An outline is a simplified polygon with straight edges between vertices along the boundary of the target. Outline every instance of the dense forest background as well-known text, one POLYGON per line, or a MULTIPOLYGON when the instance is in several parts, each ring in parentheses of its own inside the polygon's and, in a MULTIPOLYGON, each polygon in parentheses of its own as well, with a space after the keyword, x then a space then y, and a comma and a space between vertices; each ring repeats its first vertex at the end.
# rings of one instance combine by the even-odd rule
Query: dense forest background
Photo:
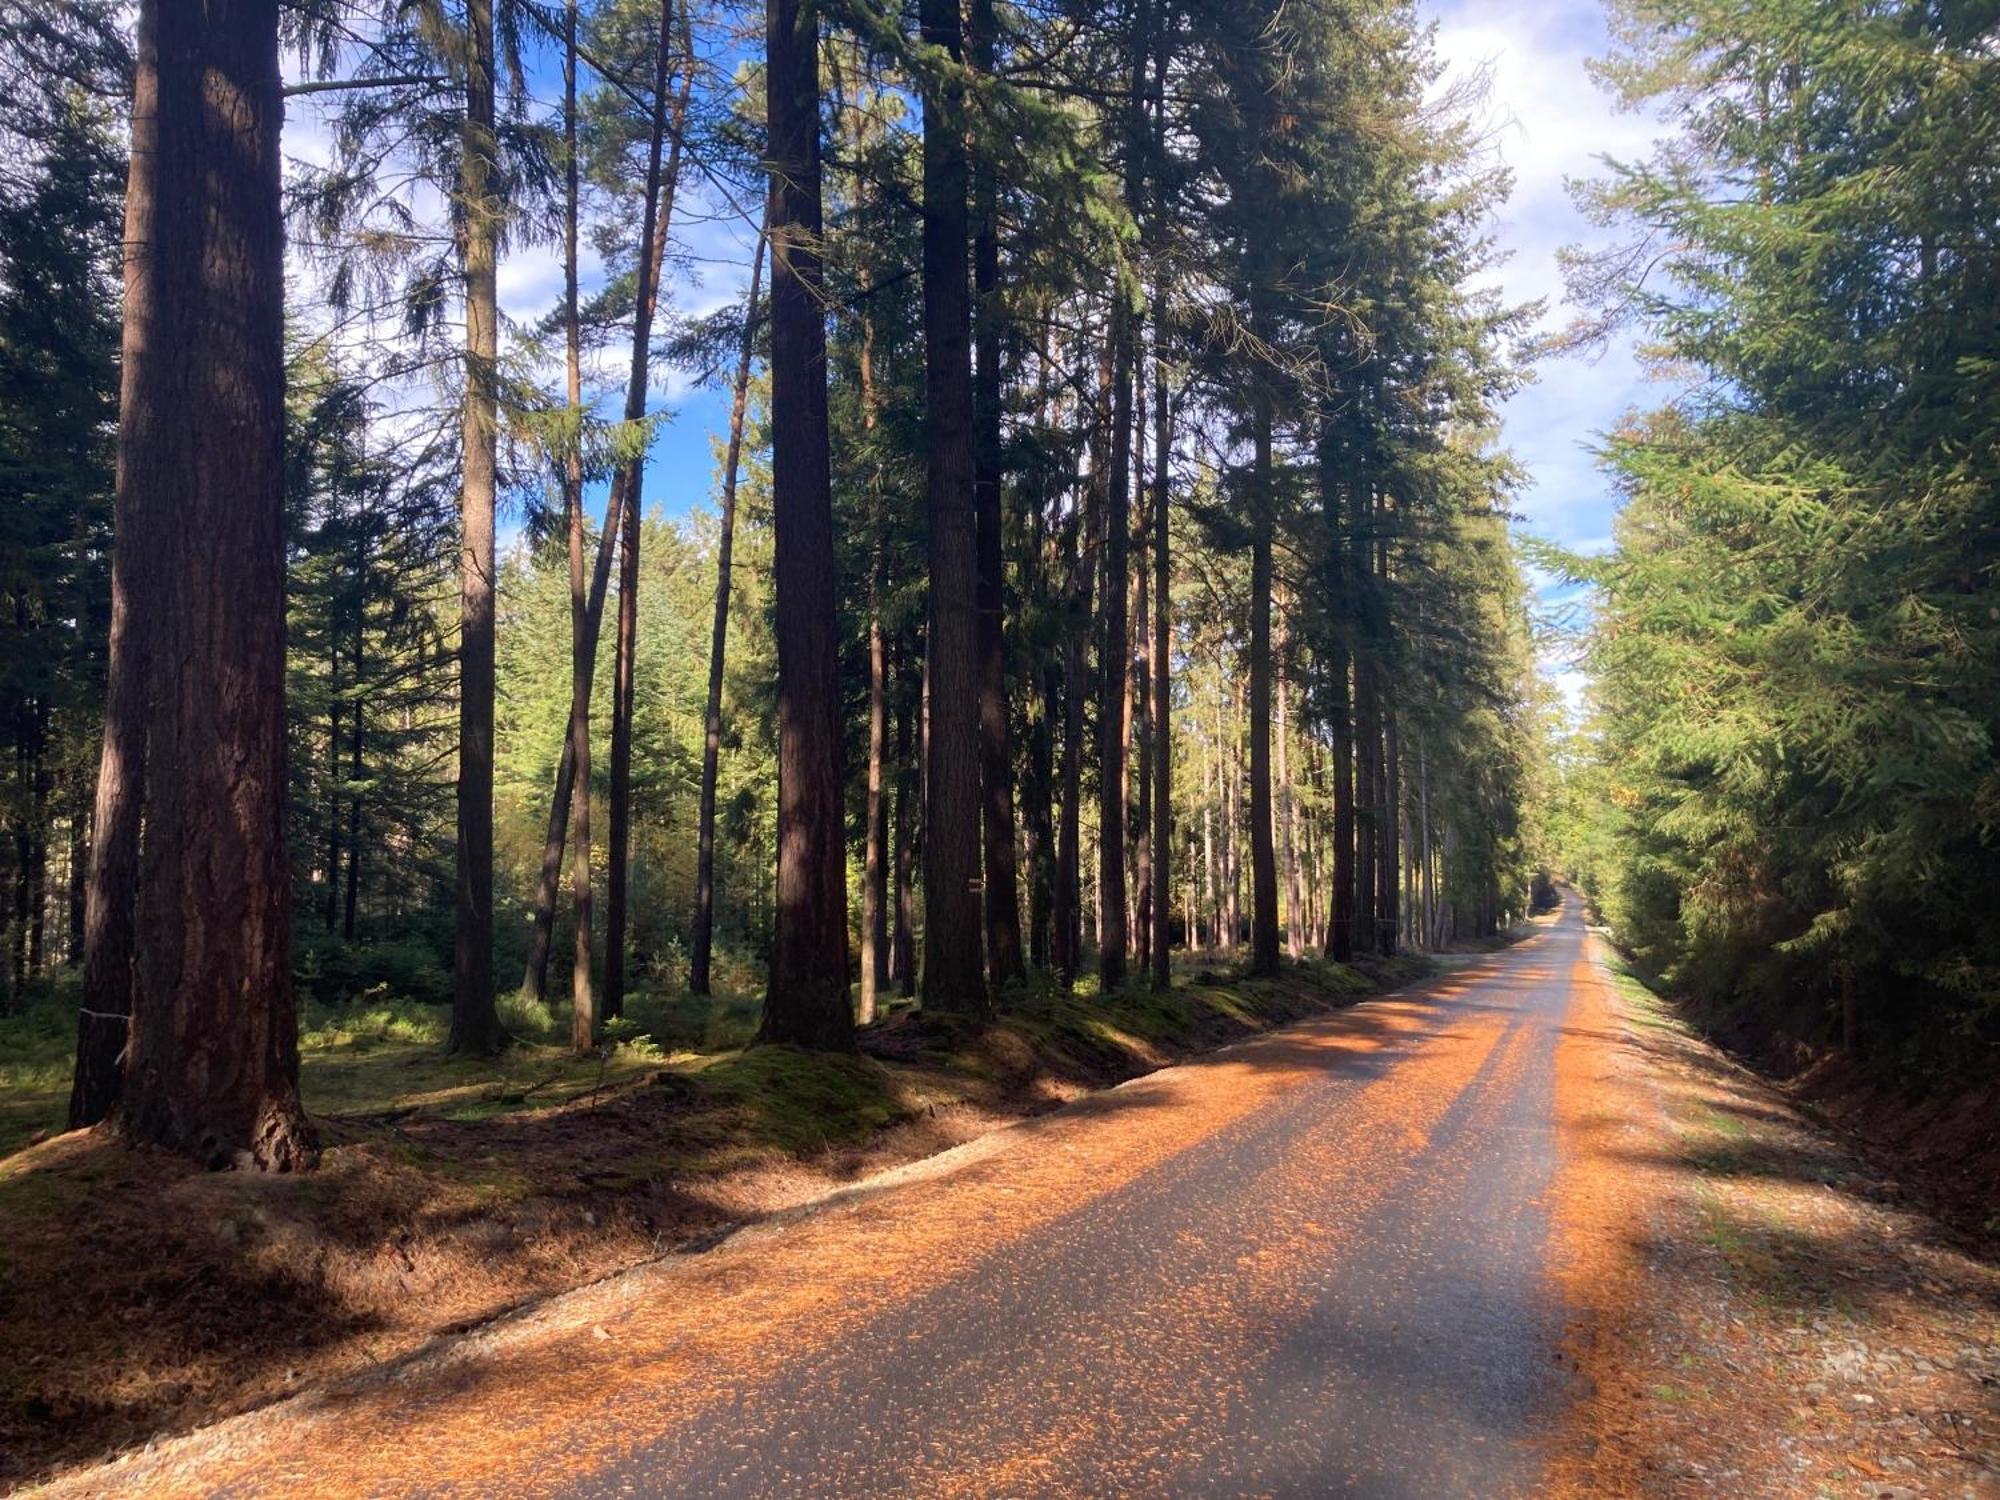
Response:
MULTIPOLYGON (((979 1016, 1044 987, 1168 985, 1177 960, 1246 966, 1434 948, 1499 932, 1566 874, 1656 975, 1782 1034, 1937 1071, 1989 1056, 1995 1039, 1994 181, 1991 7, 1629 0, 1606 79, 1675 127, 1661 154, 1580 189, 1616 240, 1573 257, 1574 346, 1636 326, 1678 394, 1604 440, 1624 509, 1610 554, 1532 559, 1594 586, 1578 638, 1595 686, 1588 722, 1566 726, 1542 672, 1560 633, 1536 618, 1494 412, 1528 370, 1533 317, 1493 293, 1487 222, 1507 183, 1475 120, 1476 82, 1447 82, 1414 6, 1371 0, 1251 7, 1194 1, 740 8, 631 0, 309 0, 230 13, 280 64, 289 128, 271 208, 281 215, 283 617, 251 623, 283 641, 284 980, 310 1009, 386 1000, 427 1010, 454 1051, 483 1056, 522 1036, 588 1050, 631 1040, 628 994, 733 998, 768 1039, 837 1046, 899 1002, 979 1016), (732 415, 702 473, 657 461, 676 393, 705 386, 732 415), (501 316, 509 267, 556 259, 563 278, 530 316, 501 316)), ((106 746, 144 743, 117 684, 157 706, 174 669, 119 650, 120 568, 189 551, 169 495, 132 525, 150 478, 134 442, 174 410, 132 375, 127 170, 133 89, 174 84, 110 0, 62 0, 0 11, 0 570, 7 1010, 78 1034, 78 1122, 116 1107, 125 1032, 152 960, 119 948, 169 890, 148 801, 178 773, 156 753, 142 794, 106 800, 106 746)))

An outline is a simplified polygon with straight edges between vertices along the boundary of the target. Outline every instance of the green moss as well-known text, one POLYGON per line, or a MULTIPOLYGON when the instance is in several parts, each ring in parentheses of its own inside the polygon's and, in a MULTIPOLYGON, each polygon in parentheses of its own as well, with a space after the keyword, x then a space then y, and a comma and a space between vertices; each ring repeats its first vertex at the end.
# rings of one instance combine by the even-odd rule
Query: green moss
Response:
POLYGON ((696 1076, 704 1092, 735 1111, 741 1120, 747 1145, 765 1144, 792 1154, 804 1154, 830 1146, 852 1143, 910 1114, 887 1068, 867 1058, 849 1054, 816 1054, 788 1046, 759 1046, 720 1057, 700 1069, 696 1076))

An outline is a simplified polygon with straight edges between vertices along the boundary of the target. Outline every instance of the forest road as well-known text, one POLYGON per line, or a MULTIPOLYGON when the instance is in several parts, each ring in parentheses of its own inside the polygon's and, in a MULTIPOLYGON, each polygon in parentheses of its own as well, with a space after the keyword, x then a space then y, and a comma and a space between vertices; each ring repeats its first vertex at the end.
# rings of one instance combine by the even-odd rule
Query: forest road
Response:
POLYGON ((145 1467, 159 1490, 209 1494, 890 1495, 1235 1495, 1432 1497, 1532 1492, 1541 1470, 1540 1438, 1565 1402, 1548 1201, 1559 1164, 1554 1057, 1589 962, 1575 902, 1517 946, 1468 962, 1442 978, 1157 1073, 968 1147, 958 1161, 572 1295, 534 1317, 372 1386, 300 1402, 167 1448, 145 1467))

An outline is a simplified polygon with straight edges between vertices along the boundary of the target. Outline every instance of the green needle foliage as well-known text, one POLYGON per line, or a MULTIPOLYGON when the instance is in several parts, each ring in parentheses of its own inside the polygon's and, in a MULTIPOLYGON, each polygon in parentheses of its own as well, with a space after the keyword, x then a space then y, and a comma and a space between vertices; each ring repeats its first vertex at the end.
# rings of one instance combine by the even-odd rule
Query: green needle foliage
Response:
POLYGON ((1598 681, 1596 749, 1608 823, 1584 842, 1598 899, 1640 957, 1681 984, 1741 1010, 1766 1034, 1838 1036, 1849 1049, 1921 1070, 1990 1068, 2000 1033, 2000 577, 2000 155, 2000 77, 1990 4, 1833 4, 1815 0, 1623 5, 1620 51, 1604 68, 1630 101, 1663 106, 1685 126, 1679 141, 1645 164, 1616 164, 1585 201, 1634 236, 1615 252, 1575 260, 1577 279, 1607 321, 1634 320, 1699 382, 1670 408, 1632 419, 1606 443, 1605 461, 1625 497, 1614 554, 1579 567, 1600 590, 1589 656, 1598 681))

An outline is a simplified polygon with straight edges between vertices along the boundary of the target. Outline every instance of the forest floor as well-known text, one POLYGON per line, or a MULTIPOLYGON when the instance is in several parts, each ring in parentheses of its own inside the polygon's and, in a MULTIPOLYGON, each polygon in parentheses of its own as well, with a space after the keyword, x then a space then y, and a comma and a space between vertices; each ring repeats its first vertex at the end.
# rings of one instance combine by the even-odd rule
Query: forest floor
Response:
MULTIPOLYGON (((1559 1490, 1586 1495, 1864 1497, 1870 1500, 2000 1496, 2000 1271, 1991 1234, 1950 1229, 1874 1157, 1812 1119, 1792 1091, 1755 1074, 1703 1040, 1600 945, 1598 979, 1580 999, 1559 1093, 1569 1149, 1558 1196, 1567 1252, 1560 1269, 1572 1311, 1568 1350, 1584 1377, 1555 1472, 1559 1490)), ((1960 1207, 1956 1176, 1945 1185, 1942 1208, 1960 1207)))
POLYGON ((1089 1092, 1416 977, 1428 966, 1408 958, 1358 969, 1306 962, 1275 981, 1247 982, 1191 966, 1169 996, 1023 993, 993 1026, 968 1029, 900 1010, 867 1031, 859 1054, 835 1058, 745 1044, 755 1023, 754 1002, 640 995, 613 1043, 587 1059, 532 1040, 486 1063, 445 1058, 437 1010, 393 1001, 307 1011, 302 1036, 302 1091, 327 1147, 320 1171, 295 1178, 208 1172, 90 1131, 56 1135, 67 1099, 67 1009, 51 1004, 0 1029, 0 1493, 63 1465, 188 1429, 385 1362, 541 1297, 704 1243, 881 1170, 931 1155, 1089 1092))

